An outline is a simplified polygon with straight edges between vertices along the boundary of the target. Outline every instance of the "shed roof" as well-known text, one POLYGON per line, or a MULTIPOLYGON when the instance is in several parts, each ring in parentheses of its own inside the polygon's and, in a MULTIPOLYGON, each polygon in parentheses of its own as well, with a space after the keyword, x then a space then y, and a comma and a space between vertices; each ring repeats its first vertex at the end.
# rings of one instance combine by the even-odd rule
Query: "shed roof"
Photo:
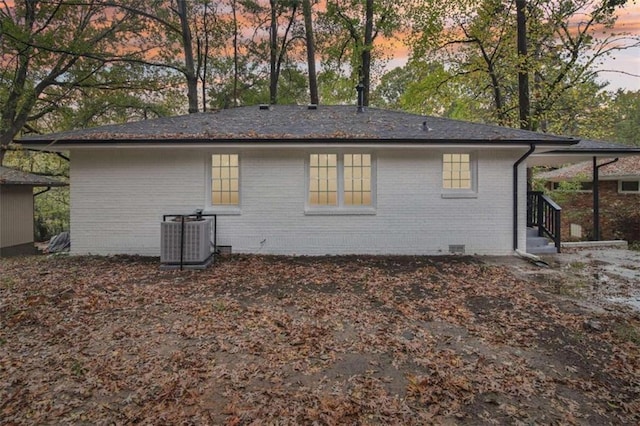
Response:
POLYGON ((408 143, 493 143, 536 144, 566 146, 577 143, 576 139, 496 126, 373 108, 367 108, 360 114, 355 106, 319 106, 313 110, 305 106, 277 105, 264 109, 257 106, 240 107, 232 109, 153 119, 117 125, 111 125, 44 135, 29 135, 16 142, 30 145, 57 144, 67 146, 100 143, 200 143, 204 144, 257 142, 264 143, 285 143, 289 142, 306 143, 334 143, 338 142, 371 143, 403 142, 408 143))
MULTIPOLYGON (((537 174, 536 177, 546 180, 553 181, 563 181, 577 178, 581 180, 588 181, 592 180, 593 162, 587 161, 545 172, 537 174)), ((605 179, 629 177, 636 177, 640 176, 640 156, 618 158, 618 161, 608 164, 600 168, 598 174, 600 179, 605 179)), ((606 159, 602 158, 599 164, 604 164, 606 159)))
POLYGON ((14 185, 37 186, 55 187, 62 186, 66 186, 67 184, 51 178, 49 177, 37 175, 6 167, 0 166, 0 185, 14 185))

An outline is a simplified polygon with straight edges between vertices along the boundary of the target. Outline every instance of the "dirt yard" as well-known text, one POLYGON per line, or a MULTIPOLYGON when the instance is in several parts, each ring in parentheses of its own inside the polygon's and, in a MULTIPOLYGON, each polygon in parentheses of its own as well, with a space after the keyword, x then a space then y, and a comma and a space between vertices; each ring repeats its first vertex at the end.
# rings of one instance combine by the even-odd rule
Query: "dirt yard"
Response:
POLYGON ((34 257, 0 260, 0 424, 328 424, 640 424, 640 315, 631 302, 640 285, 636 273, 640 264, 622 260, 612 267, 596 253, 567 253, 549 260, 551 268, 542 268, 516 258, 430 257, 297 257, 227 256, 206 271, 160 271, 157 260, 131 257, 101 258, 34 257), (630 272, 615 275, 622 265, 630 272))

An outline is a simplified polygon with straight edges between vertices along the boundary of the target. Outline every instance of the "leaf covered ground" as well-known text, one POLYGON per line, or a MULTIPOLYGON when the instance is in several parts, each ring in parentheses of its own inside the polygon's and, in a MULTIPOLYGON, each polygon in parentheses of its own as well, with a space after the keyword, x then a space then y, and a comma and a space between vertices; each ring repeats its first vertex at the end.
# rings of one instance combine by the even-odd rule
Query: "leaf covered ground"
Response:
POLYGON ((588 424, 638 424, 640 420, 640 320, 634 312, 589 311, 554 291, 562 282, 517 278, 509 267, 488 264, 473 257, 274 257, 231 255, 204 271, 160 271, 156 259, 128 257, 29 257, 0 260, 0 424, 82 423, 87 424, 167 423, 174 424, 588 424))

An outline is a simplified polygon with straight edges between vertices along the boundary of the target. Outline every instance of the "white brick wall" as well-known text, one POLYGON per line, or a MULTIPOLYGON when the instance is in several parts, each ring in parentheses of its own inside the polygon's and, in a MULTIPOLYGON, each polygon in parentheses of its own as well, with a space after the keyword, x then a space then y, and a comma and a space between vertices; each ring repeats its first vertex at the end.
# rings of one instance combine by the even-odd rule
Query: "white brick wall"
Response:
MULTIPOLYGON (((305 160, 309 152, 292 149, 277 149, 239 152, 241 161, 241 214, 218 216, 218 245, 231 245, 234 252, 313 255, 359 253, 386 254, 447 254, 451 245, 465 245, 467 254, 510 254, 512 250, 512 166, 525 150, 477 151, 478 167, 478 193, 476 198, 441 198, 441 151, 414 148, 405 150, 384 149, 372 151, 377 159, 377 207, 375 215, 305 215, 305 160)), ((163 214, 188 212, 205 207, 208 160, 212 151, 200 149, 109 149, 81 150, 72 151, 71 184, 71 228, 73 253, 159 255, 160 223, 163 214)), ((526 174, 522 165, 520 177, 520 247, 525 245, 526 174)))

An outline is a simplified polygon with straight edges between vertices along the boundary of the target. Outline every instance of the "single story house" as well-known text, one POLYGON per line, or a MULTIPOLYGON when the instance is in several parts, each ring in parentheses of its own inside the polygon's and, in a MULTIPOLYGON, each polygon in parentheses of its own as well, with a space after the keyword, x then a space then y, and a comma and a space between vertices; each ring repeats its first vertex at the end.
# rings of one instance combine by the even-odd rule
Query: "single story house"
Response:
MULTIPOLYGON (((596 163, 598 178, 600 221, 599 231, 603 240, 622 239, 633 241, 640 241, 640 155, 626 157, 606 158, 601 159, 596 163)), ((536 174, 536 178, 545 182, 545 187, 549 190, 562 189, 561 182, 573 182, 575 190, 567 192, 562 198, 563 218, 563 239, 567 241, 571 240, 592 239, 593 219, 594 167, 592 161, 587 161, 536 174)))
POLYGON ((10 168, 0 166, 0 257, 24 254, 33 254, 36 250, 34 244, 34 187, 44 187, 48 188, 67 185, 66 184, 50 178, 20 171, 10 168))
POLYGON ((191 213, 198 209, 217 215, 217 245, 230 246, 234 252, 309 255, 342 254, 440 254, 457 253, 507 255, 526 248, 527 160, 531 155, 564 148, 579 142, 575 139, 501 127, 371 108, 348 106, 268 106, 259 105, 44 135, 32 135, 17 141, 31 149, 70 151, 71 160, 71 254, 134 254, 158 256, 160 252, 160 224, 166 214, 191 213))

